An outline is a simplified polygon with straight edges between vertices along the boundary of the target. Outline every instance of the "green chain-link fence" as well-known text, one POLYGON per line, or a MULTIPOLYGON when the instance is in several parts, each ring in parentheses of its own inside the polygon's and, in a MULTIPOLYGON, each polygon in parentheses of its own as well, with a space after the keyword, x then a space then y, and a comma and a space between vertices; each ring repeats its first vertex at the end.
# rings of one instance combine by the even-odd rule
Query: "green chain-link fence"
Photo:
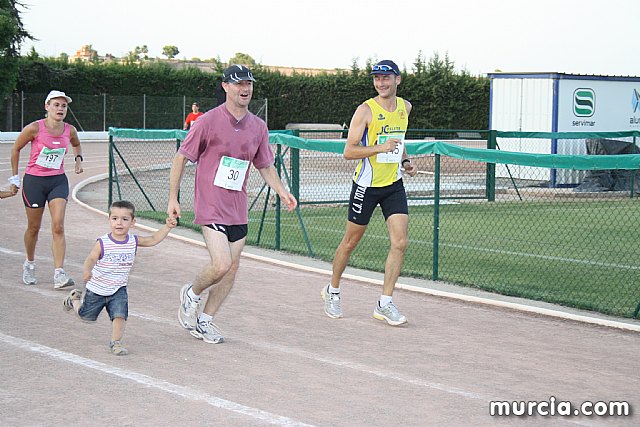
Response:
MULTIPOLYGON (((105 94, 99 95, 71 94, 72 100, 66 120, 80 131, 105 131, 111 127, 153 129, 181 129, 193 102, 199 102, 201 111, 205 112, 218 105, 218 100, 213 97, 178 96, 174 97, 140 95, 122 96, 105 94)), ((0 130, 9 132, 22 130, 27 124, 44 117, 44 103, 47 93, 27 93, 21 92, 12 94, 5 102, 0 102, 0 130)), ((250 106, 252 112, 268 122, 266 99, 252 99, 250 106)))
MULTIPOLYGON (((525 133, 511 132, 412 130, 407 133, 407 151, 421 172, 415 177, 404 177, 410 208, 409 245, 402 274, 485 289, 489 291, 586 309, 622 317, 637 317, 640 306, 640 257, 640 202, 637 197, 640 184, 640 159, 635 142, 640 132, 594 133, 525 133), (517 145, 535 147, 536 154, 508 150, 517 145), (551 154, 560 147, 571 147, 571 152, 588 154, 551 154), (613 144, 621 154, 604 155, 613 144)), ((299 208, 292 214, 280 209, 279 200, 255 172, 250 174, 247 187, 250 200, 249 244, 331 260, 344 232, 352 173, 356 163, 342 158, 344 132, 306 132, 302 138, 287 130, 270 134, 280 176, 299 200, 299 208)), ((135 203, 141 215, 163 220, 167 204, 169 171, 175 151, 186 133, 182 131, 154 131, 111 129, 110 200, 125 198, 135 203)), ((382 272, 389 242, 382 214, 376 213, 349 265, 382 272)), ((187 166, 179 196, 183 212, 182 225, 193 227, 192 217, 194 165, 187 166)))

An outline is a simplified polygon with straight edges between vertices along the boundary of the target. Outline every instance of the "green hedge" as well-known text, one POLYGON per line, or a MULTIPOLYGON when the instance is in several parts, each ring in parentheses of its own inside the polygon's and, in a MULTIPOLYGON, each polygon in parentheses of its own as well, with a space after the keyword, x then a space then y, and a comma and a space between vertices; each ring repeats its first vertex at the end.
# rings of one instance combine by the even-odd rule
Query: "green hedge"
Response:
MULTIPOLYGON (((181 97, 213 97, 220 82, 220 73, 210 73, 194 68, 176 69, 165 63, 158 62, 124 65, 113 63, 92 64, 72 63, 40 58, 33 59, 21 58, 17 87, 17 91, 46 93, 54 87, 71 94, 147 95, 181 97)), ((269 99, 269 125, 271 129, 284 129, 287 123, 344 123, 348 124, 355 109, 363 100, 376 95, 368 71, 355 69, 337 74, 323 74, 315 76, 299 75, 285 76, 279 73, 266 70, 258 66, 254 73, 258 81, 254 95, 255 99, 269 99)), ((484 129, 488 128, 489 108, 489 79, 473 76, 465 72, 457 73, 449 66, 441 67, 437 64, 417 73, 404 73, 399 95, 411 102, 414 108, 410 122, 411 128, 448 129, 484 129)))

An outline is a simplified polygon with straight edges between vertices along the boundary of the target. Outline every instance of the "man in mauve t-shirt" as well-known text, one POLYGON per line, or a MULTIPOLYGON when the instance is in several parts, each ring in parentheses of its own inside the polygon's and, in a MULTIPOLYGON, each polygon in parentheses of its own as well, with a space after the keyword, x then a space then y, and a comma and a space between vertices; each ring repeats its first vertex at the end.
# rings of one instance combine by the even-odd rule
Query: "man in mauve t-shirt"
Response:
POLYGON ((175 156, 170 175, 170 191, 167 212, 171 218, 180 218, 181 210, 178 200, 178 195, 186 161, 196 162, 194 206, 195 217, 194 223, 201 225, 204 238, 211 260, 197 275, 192 283, 183 286, 180 293, 181 302, 178 317, 181 326, 190 331, 191 335, 208 343, 221 343, 224 339, 219 328, 213 321, 213 317, 233 286, 248 228, 248 200, 246 187, 250 164, 254 165, 264 180, 278 195, 290 211, 296 208, 297 200, 283 185, 274 166, 274 156, 269 145, 268 129, 265 122, 247 110, 252 96, 254 76, 246 66, 232 65, 223 71, 222 86, 227 95, 225 103, 209 111, 195 121, 175 156), (198 314, 200 296, 205 289, 209 289, 209 294, 202 312, 198 314))

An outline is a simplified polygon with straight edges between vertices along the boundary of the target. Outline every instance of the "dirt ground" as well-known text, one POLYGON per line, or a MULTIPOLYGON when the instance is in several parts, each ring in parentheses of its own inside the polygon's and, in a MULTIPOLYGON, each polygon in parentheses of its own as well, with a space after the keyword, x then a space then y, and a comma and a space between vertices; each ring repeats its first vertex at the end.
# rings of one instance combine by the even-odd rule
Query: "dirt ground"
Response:
MULTIPOLYGON (((328 274, 244 257, 233 291, 215 319, 225 333, 225 344, 211 345, 195 339, 177 323, 178 291, 209 260, 205 250, 197 240, 168 238, 155 248, 140 248, 129 286, 130 314, 124 341, 131 354, 118 358, 107 351, 111 327, 106 312, 92 325, 62 311, 62 301, 68 291, 53 290, 50 222, 46 211, 36 253, 38 285, 25 287, 20 278, 24 255, 22 239, 26 220, 20 197, 0 200, 3 222, 0 237, 0 262, 3 267, 0 290, 0 426, 117 426, 245 426, 268 425, 361 426, 610 425, 637 426, 640 407, 640 333, 397 289, 393 299, 410 321, 406 327, 393 328, 371 317, 381 287, 373 281, 347 279, 343 284, 344 319, 329 319, 323 312, 320 290, 328 281, 328 274), (570 402, 574 408, 586 401, 627 401, 631 407, 631 416, 490 416, 491 401, 570 402)), ((83 262, 97 236, 109 230, 105 216, 70 200, 66 220, 67 254, 65 268, 79 280, 83 262)), ((85 143, 85 174, 68 173, 72 187, 85 179, 107 171, 107 143, 85 143)), ((0 186, 11 173, 8 161, 10 144, 0 144, 0 186)), ((102 194, 83 194, 93 204, 107 203, 102 194)))

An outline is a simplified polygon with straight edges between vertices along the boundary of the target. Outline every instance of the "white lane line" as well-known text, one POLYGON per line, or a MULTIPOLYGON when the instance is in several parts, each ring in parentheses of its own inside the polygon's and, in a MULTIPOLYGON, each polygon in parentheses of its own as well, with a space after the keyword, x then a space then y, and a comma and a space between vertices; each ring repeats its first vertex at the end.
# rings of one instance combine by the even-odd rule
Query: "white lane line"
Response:
POLYGON ((19 338, 0 333, 0 340, 23 350, 41 354, 49 357, 78 365, 140 384, 146 387, 151 387, 167 393, 176 395, 191 401, 202 401, 213 407, 241 414, 270 424, 284 426, 310 426, 310 425, 282 416, 214 396, 183 386, 178 385, 142 374, 112 366, 90 359, 55 349, 19 338))
POLYGON ((490 400, 487 396, 439 383, 427 381, 419 378, 408 376, 402 374, 376 368, 359 363, 345 360, 341 360, 334 357, 327 357, 303 350, 260 341, 252 340, 251 345, 271 350, 276 350, 280 352, 312 360, 316 362, 322 363, 352 370, 362 373, 378 376, 383 379, 392 380, 424 388, 436 390, 446 393, 468 398, 486 401, 490 400))
POLYGON ((1 247, 0 248, 0 253, 3 253, 9 255, 15 255, 19 256, 24 257, 24 252, 17 252, 7 248, 1 247))
MULTIPOLYGON (((384 379, 388 379, 424 388, 437 390, 443 392, 468 398, 488 401, 490 399, 486 396, 455 387, 448 386, 440 383, 426 381, 420 378, 405 375, 391 371, 380 369, 363 364, 346 360, 342 360, 333 356, 328 357, 293 347, 280 345, 257 340, 251 337, 234 335, 234 341, 238 341, 250 346, 273 352, 274 351, 295 356, 301 358, 305 358, 316 362, 357 371, 357 372, 377 376, 384 379)), ((130 311, 128 315, 144 320, 171 326, 177 325, 177 320, 170 320, 163 317, 130 311)))

